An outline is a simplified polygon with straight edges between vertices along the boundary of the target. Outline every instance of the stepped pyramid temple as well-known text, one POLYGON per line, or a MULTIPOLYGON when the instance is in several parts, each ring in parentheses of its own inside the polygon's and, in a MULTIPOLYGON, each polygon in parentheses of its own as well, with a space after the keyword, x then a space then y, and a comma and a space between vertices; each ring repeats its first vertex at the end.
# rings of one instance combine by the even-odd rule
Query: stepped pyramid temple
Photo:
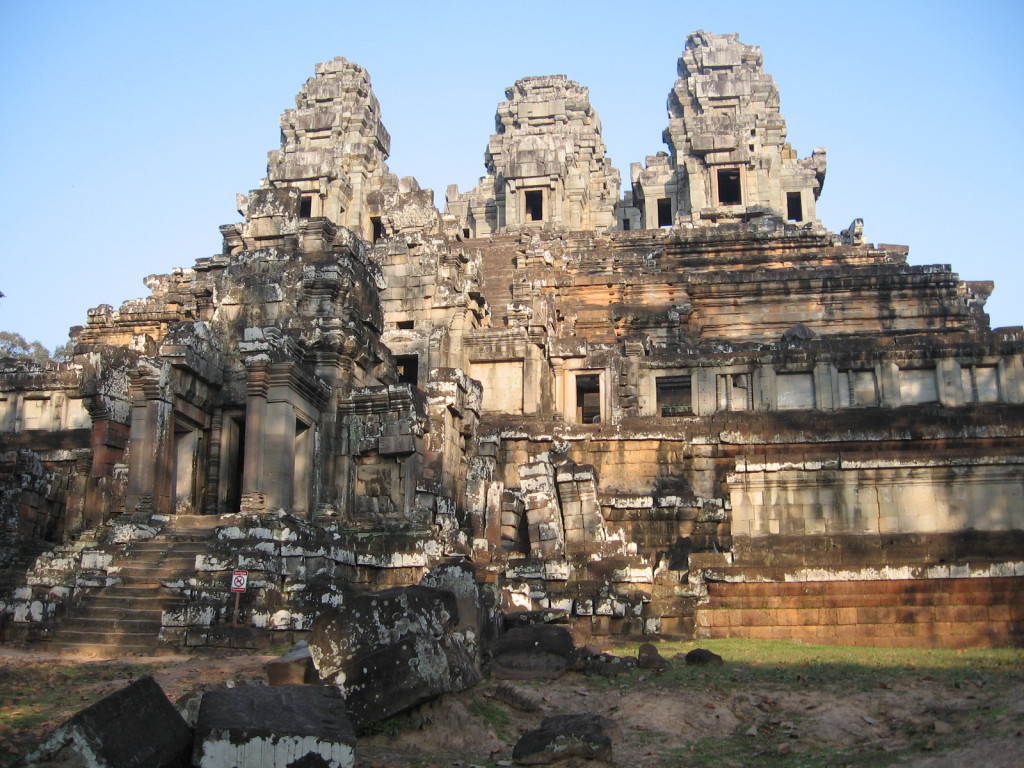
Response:
POLYGON ((666 149, 631 165, 626 188, 608 157, 588 89, 562 75, 522 78, 505 91, 484 156, 484 174, 470 191, 449 186, 443 213, 413 178, 393 175, 386 164, 391 142, 366 70, 342 58, 319 65, 281 118, 281 139, 259 188, 237 198, 242 221, 223 225, 221 252, 145 280, 147 297, 90 310, 84 326, 73 328, 74 360, 45 366, 7 359, 0 366, 0 606, 5 636, 58 646, 117 643, 126 649, 212 646, 302 638, 319 614, 355 594, 459 576, 475 590, 484 640, 515 611, 568 625, 580 643, 609 636, 755 637, 885 645, 958 646, 1019 644, 1024 637, 1024 334, 1020 327, 991 329, 983 307, 993 284, 961 281, 948 265, 911 264, 906 246, 867 243, 860 219, 838 234, 825 230, 814 212, 827 173, 824 148, 802 158, 788 142, 777 85, 763 69, 761 51, 731 35, 690 34, 667 103, 666 149), (245 632, 231 632, 233 570, 249 572, 240 612, 245 632))

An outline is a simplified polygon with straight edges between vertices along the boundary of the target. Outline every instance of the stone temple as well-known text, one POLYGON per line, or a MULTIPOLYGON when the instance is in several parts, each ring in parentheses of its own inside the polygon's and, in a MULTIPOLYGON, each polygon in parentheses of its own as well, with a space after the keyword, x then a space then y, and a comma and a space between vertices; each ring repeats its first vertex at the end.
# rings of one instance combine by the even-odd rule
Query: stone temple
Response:
POLYGON ((484 156, 484 175, 471 191, 449 186, 443 213, 415 180, 388 171, 389 138, 366 70, 342 58, 320 65, 281 119, 281 139, 259 188, 237 198, 242 221, 222 226, 222 252, 145 279, 148 297, 90 310, 84 326, 73 328, 74 362, 44 367, 6 359, 0 368, 0 602, 6 635, 50 644, 197 647, 240 642, 233 632, 232 571, 249 572, 241 604, 246 643, 303 637, 319 613, 348 594, 431 581, 441 565, 469 574, 494 627, 503 614, 540 610, 584 641, 612 635, 779 638, 886 645, 959 646, 1013 644, 1024 639, 1024 338, 1021 327, 991 329, 983 308, 993 284, 961 281, 949 266, 908 264, 908 247, 866 243, 861 220, 836 235, 815 218, 827 166, 823 148, 803 158, 787 143, 778 90, 757 49, 730 35, 690 34, 667 100, 666 150, 632 164, 626 189, 607 155, 588 89, 562 75, 523 78, 506 90, 484 156))

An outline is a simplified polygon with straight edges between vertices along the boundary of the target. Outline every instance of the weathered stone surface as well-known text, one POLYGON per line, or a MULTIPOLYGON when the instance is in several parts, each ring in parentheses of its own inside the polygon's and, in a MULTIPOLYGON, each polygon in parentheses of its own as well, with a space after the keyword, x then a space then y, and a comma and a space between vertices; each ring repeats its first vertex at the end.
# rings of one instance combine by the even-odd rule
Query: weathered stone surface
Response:
POLYGON ((560 624, 567 623, 569 619, 569 611, 562 609, 545 609, 533 611, 519 611, 505 614, 504 618, 506 630, 518 627, 525 627, 540 624, 560 624))
POLYGON ((565 627, 556 625, 533 625, 511 629, 499 637, 491 646, 489 672, 493 678, 515 679, 558 678, 568 670, 574 647, 572 636, 565 627))
POLYGON ((192 734, 188 726, 151 676, 145 676, 76 714, 53 732, 25 761, 25 765, 85 766, 89 768, 187 768, 192 750, 192 734))
POLYGON ((589 674, 596 674, 606 676, 611 676, 628 673, 638 668, 638 660, 633 657, 623 657, 608 653, 598 653, 585 656, 582 660, 583 671, 589 674))
POLYGON ((516 765, 541 765, 556 764, 562 761, 574 759, 597 761, 610 764, 612 760, 612 741, 604 729, 601 717, 595 714, 563 714, 544 718, 540 727, 524 734, 515 745, 512 756, 516 765))
POLYGON ((357 726, 386 718, 446 692, 463 690, 479 680, 476 661, 464 635, 455 631, 458 621, 456 597, 449 591, 414 585, 361 596, 315 621, 309 647, 320 676, 344 691, 350 717, 357 726))
POLYGON ((660 673, 670 669, 671 665, 669 661, 664 658, 653 644, 649 643, 644 643, 639 646, 638 652, 637 663, 639 668, 650 669, 660 673))
POLYGON ((352 768, 356 741, 353 728, 346 715, 345 701, 338 689, 328 686, 281 685, 277 686, 241 686, 204 693, 196 726, 193 761, 197 768, 233 768, 258 765, 262 768, 293 768, 300 766, 323 768, 352 768))

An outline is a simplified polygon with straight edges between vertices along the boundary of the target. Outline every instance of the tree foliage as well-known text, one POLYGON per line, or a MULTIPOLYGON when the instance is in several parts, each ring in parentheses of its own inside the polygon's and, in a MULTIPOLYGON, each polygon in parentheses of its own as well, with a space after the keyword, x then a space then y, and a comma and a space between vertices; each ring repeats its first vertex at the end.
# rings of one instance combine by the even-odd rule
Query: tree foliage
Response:
POLYGON ((48 362, 62 362, 70 360, 73 347, 73 343, 69 342, 56 348, 52 356, 49 350, 38 341, 28 342, 21 334, 5 331, 0 331, 0 358, 11 358, 44 364, 48 362))

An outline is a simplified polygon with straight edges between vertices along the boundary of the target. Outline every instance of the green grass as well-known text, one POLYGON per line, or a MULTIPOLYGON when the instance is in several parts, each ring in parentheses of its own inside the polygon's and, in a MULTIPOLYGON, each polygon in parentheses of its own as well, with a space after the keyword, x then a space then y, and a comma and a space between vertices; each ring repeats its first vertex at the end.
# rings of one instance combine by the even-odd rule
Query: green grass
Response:
MULTIPOLYGON (((1010 675, 1024 677, 1024 649, 906 649, 811 645, 780 641, 727 639, 660 643, 656 646, 663 657, 670 660, 676 653, 684 653, 696 647, 706 648, 722 656, 725 664, 720 667, 689 667, 677 662, 670 672, 658 678, 667 681, 712 681, 719 685, 740 684, 779 684, 792 687, 839 684, 852 688, 866 689, 878 687, 880 683, 925 680, 952 686, 981 682, 1010 675)), ((621 655, 636 655, 637 643, 613 647, 609 652, 621 655)))

